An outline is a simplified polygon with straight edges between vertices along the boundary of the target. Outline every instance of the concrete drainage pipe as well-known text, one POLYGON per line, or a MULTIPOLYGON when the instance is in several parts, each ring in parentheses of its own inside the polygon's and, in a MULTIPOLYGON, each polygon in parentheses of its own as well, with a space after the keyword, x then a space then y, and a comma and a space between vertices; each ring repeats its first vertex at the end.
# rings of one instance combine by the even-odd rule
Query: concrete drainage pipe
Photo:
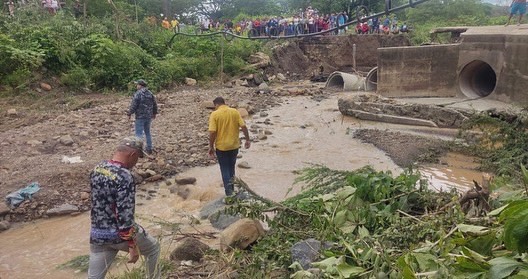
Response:
POLYGON ((325 86, 327 88, 341 88, 345 91, 360 91, 365 89, 365 78, 359 76, 355 74, 351 74, 342 72, 334 72, 329 76, 325 86))
POLYGON ((466 97, 473 98, 486 97, 492 93, 496 86, 497 80, 495 72, 491 66, 487 63, 483 61, 479 60, 475 60, 465 65, 459 75, 459 86, 461 91, 466 97))
POLYGON ((378 67, 373 67, 368 73, 366 77, 366 86, 365 90, 368 91, 377 91, 377 86, 378 76, 377 78, 378 71, 378 67))

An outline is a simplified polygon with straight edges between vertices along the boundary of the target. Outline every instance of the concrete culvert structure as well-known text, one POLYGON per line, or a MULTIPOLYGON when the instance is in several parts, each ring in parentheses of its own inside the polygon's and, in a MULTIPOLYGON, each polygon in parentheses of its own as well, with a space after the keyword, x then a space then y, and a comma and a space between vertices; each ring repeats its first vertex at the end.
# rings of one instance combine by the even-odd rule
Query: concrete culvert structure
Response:
POLYGON ((368 91, 376 91, 377 89, 377 85, 378 75, 377 77, 378 71, 378 67, 375 67, 369 71, 366 77, 366 86, 365 90, 368 91))
POLYGON ((329 76, 325 86, 327 88, 341 88, 345 91, 355 91, 364 90, 365 86, 365 78, 359 76, 355 74, 351 74, 342 72, 334 72, 329 76))
POLYGON ((497 82, 497 78, 495 72, 491 66, 487 63, 483 61, 479 60, 474 60, 463 67, 459 75, 459 84, 461 92, 467 97, 472 98, 485 97, 491 94, 494 90, 496 86, 497 82))

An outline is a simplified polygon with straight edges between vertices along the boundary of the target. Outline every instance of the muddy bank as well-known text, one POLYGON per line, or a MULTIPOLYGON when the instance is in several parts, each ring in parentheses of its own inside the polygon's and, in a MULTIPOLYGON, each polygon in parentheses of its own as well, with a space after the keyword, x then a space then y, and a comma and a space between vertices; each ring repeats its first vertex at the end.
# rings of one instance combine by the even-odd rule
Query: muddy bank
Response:
POLYGON ((411 166, 415 163, 438 163, 439 158, 444 155, 449 151, 449 142, 439 139, 408 134, 396 131, 372 129, 359 129, 354 132, 354 137, 371 144, 382 150, 399 166, 403 168, 411 166))
POLYGON ((309 77, 314 73, 319 73, 319 66, 323 66, 325 75, 335 71, 352 72, 354 63, 353 45, 356 45, 356 69, 362 71, 368 71, 377 65, 378 61, 377 48, 384 47, 409 46, 410 42, 406 35, 384 36, 386 35, 364 35, 350 34, 345 36, 324 36, 308 37, 301 39, 287 42, 273 47, 272 52, 272 60, 273 70, 277 72, 281 72, 290 76, 309 77))

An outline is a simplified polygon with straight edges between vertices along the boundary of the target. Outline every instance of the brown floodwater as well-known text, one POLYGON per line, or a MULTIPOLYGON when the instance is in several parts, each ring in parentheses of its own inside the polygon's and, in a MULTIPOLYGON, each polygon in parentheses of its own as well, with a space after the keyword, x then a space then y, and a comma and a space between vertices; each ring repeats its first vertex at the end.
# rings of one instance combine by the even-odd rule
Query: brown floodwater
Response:
MULTIPOLYGON (((258 125, 257 130, 271 132, 265 140, 253 143, 249 150, 242 149, 239 161, 246 161, 251 168, 247 169, 237 168, 237 175, 241 178, 257 193, 267 198, 279 201, 298 192, 301 185, 294 185, 295 171, 313 164, 321 164, 333 169, 352 170, 371 164, 376 170, 390 171, 397 175, 402 171, 388 156, 370 144, 363 143, 349 135, 353 129, 369 127, 406 130, 414 127, 371 122, 362 122, 350 117, 343 117, 337 109, 337 102, 339 95, 332 95, 329 99, 318 102, 302 96, 286 99, 282 106, 269 109, 267 117, 257 117, 247 120, 247 126, 258 125), (264 123, 267 118, 269 124, 264 123)), ((62 270, 56 267, 78 256, 88 254, 89 213, 84 213, 77 216, 46 219, 24 224, 17 224, 11 229, 0 234, 0 279, 6 279, 38 277, 40 279, 85 278, 87 274, 70 269, 62 270)), ((161 239, 163 243, 163 255, 169 254, 175 243, 173 232, 177 227, 181 232, 190 233, 208 232, 219 233, 205 222, 189 225, 196 216, 203 205, 223 195, 219 169, 217 165, 190 169, 181 176, 192 176, 197 178, 196 184, 189 186, 190 196, 185 200, 170 192, 166 183, 146 185, 146 189, 154 189, 158 192, 149 196, 148 192, 138 191, 137 208, 136 213, 139 223, 145 226, 147 230, 161 239)), ((471 170, 468 163, 472 158, 450 155, 443 160, 447 165, 430 165, 421 167, 422 174, 429 179, 432 187, 439 190, 446 190, 452 187, 463 189, 472 185, 471 179, 480 180, 480 173, 471 170)), ((139 265, 124 264, 121 260, 119 265, 111 270, 111 274, 115 275, 139 265)), ((208 239, 207 243, 215 248, 219 244, 217 239, 208 239)))

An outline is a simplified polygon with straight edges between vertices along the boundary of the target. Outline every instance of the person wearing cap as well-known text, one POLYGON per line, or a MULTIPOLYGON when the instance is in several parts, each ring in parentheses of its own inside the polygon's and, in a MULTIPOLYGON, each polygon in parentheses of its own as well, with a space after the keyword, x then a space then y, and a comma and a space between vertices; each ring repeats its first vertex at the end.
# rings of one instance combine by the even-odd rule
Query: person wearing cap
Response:
POLYGON ((137 224, 134 219, 135 209, 135 185, 133 177, 130 171, 136 164, 139 158, 143 156, 143 140, 134 136, 122 140, 115 151, 111 160, 105 160, 97 165, 90 174, 91 200, 90 258, 89 260, 88 279, 100 279, 104 278, 118 251, 124 251, 129 253, 129 263, 135 263, 139 258, 140 254, 144 256, 146 261, 146 272, 149 278, 160 278, 160 271, 158 265, 158 260, 160 252, 160 246, 157 240, 147 234, 144 228, 137 224))
POLYGON ((155 119, 158 112, 158 109, 156 99, 152 92, 147 88, 147 84, 145 80, 141 79, 135 81, 137 91, 136 91, 132 100, 127 115, 130 120, 131 115, 135 113, 135 133, 136 137, 142 138, 145 133, 146 143, 147 144, 146 151, 147 154, 151 154, 153 149, 152 144, 152 139, 150 129, 152 120, 155 119))
POLYGON ((209 154, 212 158, 216 155, 220 168, 226 196, 232 196, 234 191, 232 179, 235 175, 235 166, 240 144, 239 134, 241 129, 245 137, 245 148, 250 148, 250 140, 248 130, 245 123, 240 114, 236 109, 228 107, 222 97, 218 97, 213 100, 215 107, 215 111, 211 113, 209 120, 209 154))

